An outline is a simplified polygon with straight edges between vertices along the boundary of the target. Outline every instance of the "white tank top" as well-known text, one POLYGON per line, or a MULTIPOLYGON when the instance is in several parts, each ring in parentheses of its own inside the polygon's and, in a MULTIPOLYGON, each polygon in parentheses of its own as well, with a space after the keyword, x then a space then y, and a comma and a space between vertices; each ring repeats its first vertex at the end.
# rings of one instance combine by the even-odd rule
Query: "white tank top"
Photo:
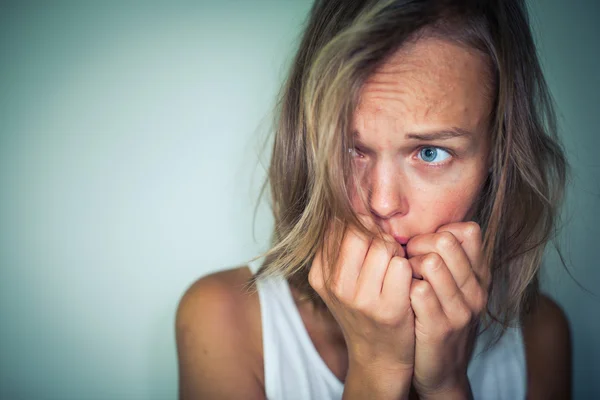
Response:
MULTIPOLYGON (((338 400, 342 398, 344 385, 333 373, 325 363, 316 349, 306 329, 295 303, 287 281, 281 277, 258 279, 257 288, 260 302, 263 344, 265 390, 267 400, 287 400, 291 399, 306 400, 338 400)), ((511 400, 524 399, 526 394, 526 369, 523 340, 520 328, 509 328, 498 343, 488 351, 483 351, 489 337, 485 332, 477 338, 473 354, 468 367, 468 376, 475 400, 484 399, 511 400)), ((253 273, 257 271, 259 264, 251 263, 250 268, 253 273)))

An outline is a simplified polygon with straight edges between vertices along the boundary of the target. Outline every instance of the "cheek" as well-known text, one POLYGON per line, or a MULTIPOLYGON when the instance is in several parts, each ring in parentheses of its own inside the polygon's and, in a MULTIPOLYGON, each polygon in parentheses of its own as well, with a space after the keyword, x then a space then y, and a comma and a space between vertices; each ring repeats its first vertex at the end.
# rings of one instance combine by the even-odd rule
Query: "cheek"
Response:
POLYGON ((443 199, 432 204, 428 204, 420 210, 424 213, 428 215, 433 219, 432 224, 438 226, 449 223, 462 221, 467 214, 469 209, 470 209, 471 203, 465 203, 463 196, 447 196, 443 199))
POLYGON ((418 214, 418 219, 425 222, 429 230, 435 231, 439 227, 446 224, 454 222, 461 222, 468 218, 470 213, 479 193, 481 186, 478 181, 472 180, 469 182, 456 182, 452 185, 438 185, 429 187, 429 190, 420 191, 413 199, 413 210, 418 214))

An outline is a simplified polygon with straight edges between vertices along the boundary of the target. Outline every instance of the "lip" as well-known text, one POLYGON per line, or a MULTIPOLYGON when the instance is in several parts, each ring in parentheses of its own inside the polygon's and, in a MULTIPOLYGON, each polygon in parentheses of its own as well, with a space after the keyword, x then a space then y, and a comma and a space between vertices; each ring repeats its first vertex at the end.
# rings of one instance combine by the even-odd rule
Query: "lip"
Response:
POLYGON ((404 246, 408 243, 409 239, 408 237, 401 236, 397 235, 393 235, 394 239, 400 244, 404 246))

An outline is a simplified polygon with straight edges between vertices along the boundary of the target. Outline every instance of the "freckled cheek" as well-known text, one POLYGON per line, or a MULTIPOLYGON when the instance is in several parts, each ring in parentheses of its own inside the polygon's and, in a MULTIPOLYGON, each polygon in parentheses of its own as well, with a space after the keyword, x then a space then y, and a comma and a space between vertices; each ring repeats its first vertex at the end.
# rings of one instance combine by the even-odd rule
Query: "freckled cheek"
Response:
POLYGON ((422 191, 415 197, 411 199, 414 206, 413 210, 420 214, 419 219, 427 222, 426 225, 434 229, 442 225, 450 223, 463 221, 474 203, 477 193, 471 188, 466 188, 458 185, 452 188, 439 186, 431 191, 422 191))

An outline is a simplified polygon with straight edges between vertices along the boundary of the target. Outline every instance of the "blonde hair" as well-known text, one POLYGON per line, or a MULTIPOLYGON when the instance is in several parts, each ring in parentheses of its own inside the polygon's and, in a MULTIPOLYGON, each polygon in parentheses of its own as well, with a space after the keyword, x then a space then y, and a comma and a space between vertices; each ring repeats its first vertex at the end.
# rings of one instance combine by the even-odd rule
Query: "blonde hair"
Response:
MULTIPOLYGON (((348 186, 352 173, 351 161, 347 149, 353 146, 350 125, 363 83, 381 64, 405 43, 427 36, 440 37, 482 52, 488 59, 494 104, 490 121, 491 149, 491 171, 477 201, 475 219, 481 226, 484 238, 484 255, 492 272, 487 315, 505 328, 531 306, 539 294, 538 273, 546 243, 553 235, 566 180, 567 163, 557 137, 553 104, 537 57, 524 2, 520 0, 474 1, 369 1, 317 0, 314 4, 296 56, 279 98, 274 144, 268 175, 275 223, 272 246, 254 280, 275 274, 282 275, 307 298, 318 304, 323 304, 308 282, 308 273, 313 257, 324 244, 326 229, 338 244, 348 223, 362 227, 351 206, 348 186)), ((333 260, 336 256, 334 251, 327 256, 333 260)))

